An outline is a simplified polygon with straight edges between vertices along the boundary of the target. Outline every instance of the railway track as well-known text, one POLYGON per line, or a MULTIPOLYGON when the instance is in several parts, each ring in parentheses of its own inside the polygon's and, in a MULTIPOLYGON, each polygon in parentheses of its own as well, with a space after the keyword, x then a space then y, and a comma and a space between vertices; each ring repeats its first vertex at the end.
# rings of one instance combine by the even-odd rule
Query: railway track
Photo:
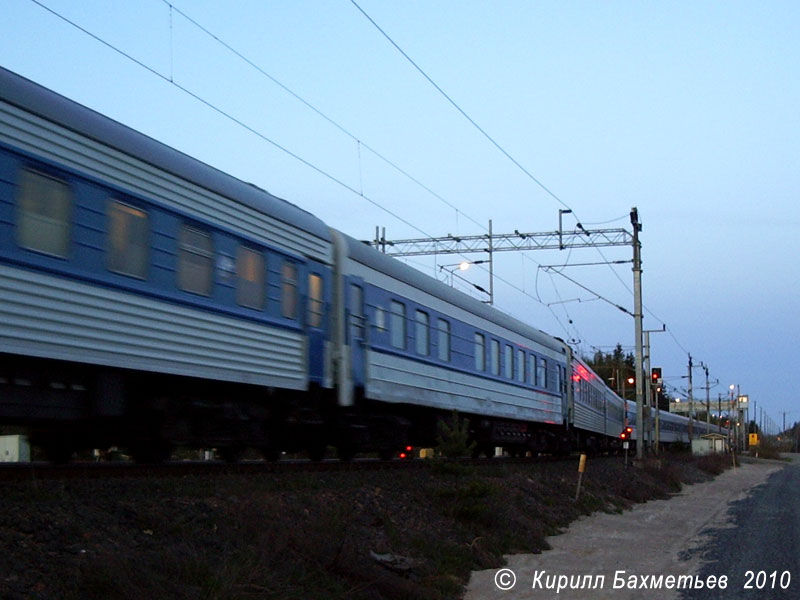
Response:
MULTIPOLYGON (((375 471, 397 469, 418 469, 430 467, 431 461, 426 459, 403 460, 397 459, 388 461, 367 458, 348 461, 333 460, 313 461, 309 460, 261 461, 246 461, 232 464, 221 461, 173 461, 160 464, 140 464, 132 462, 76 462, 64 465, 58 465, 42 462, 5 464, 0 466, 0 482, 22 481, 125 478, 142 478, 239 475, 277 474, 313 472, 375 471)), ((506 457, 453 460, 452 464, 481 467, 508 464, 554 462, 578 459, 574 456, 561 457, 545 456, 533 458, 518 458, 506 457)))

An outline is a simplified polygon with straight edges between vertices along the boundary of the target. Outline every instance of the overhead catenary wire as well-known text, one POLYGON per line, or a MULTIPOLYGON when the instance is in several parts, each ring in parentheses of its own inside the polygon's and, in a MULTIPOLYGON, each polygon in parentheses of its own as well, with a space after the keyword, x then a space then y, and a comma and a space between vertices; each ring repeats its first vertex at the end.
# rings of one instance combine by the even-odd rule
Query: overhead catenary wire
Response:
POLYGON ((506 150, 474 120, 433 80, 361 7, 355 0, 350 1, 361 13, 406 59, 458 112, 465 118, 493 145, 534 182, 549 195, 567 209, 571 210, 569 206, 530 172, 506 150))
MULTIPOLYGON (((485 230, 485 226, 450 202, 395 163, 373 148, 291 89, 250 59, 179 8, 167 0, 161 0, 170 8, 170 36, 172 36, 172 14, 173 10, 240 59, 249 65, 326 121, 357 143, 359 158, 359 191, 335 178, 331 178, 399 220, 427 236, 422 230, 370 198, 364 195, 361 179, 360 151, 362 146, 367 150, 452 209, 485 230)), ((455 102, 370 16, 354 1, 350 1, 361 13, 414 67, 439 93, 505 156, 548 194, 566 208, 573 211, 566 203, 529 171, 507 151, 455 102)), ((628 292, 632 293, 630 288, 614 269, 610 267, 614 275, 628 292)), ((290 152, 288 153, 317 171, 323 172, 300 157, 290 152)), ((510 286, 543 304, 541 298, 531 296, 516 286, 510 286)), ((684 347, 670 330, 670 335, 679 347, 685 351, 684 347)), ((594 224, 604 224, 625 219, 625 215, 619 218, 594 224)), ((526 255, 522 256, 540 267, 538 262, 526 255)), ((601 250, 597 249, 604 261, 608 262, 601 250)), ((654 317, 656 316, 645 305, 645 310, 654 317)), ((499 281, 509 284, 504 278, 497 277, 499 281)), ((171 71, 169 81, 174 84, 171 71)), ((288 151, 275 143, 281 150, 288 151)), ((570 322, 573 320, 567 315, 570 322)), ((266 140, 274 144, 272 140, 266 140)))
POLYGON ((167 0, 160 0, 184 18, 190 23, 234 55, 247 64, 306 107, 352 140, 358 144, 359 152, 362 147, 417 185, 455 211, 465 216, 476 225, 485 229, 485 226, 460 210, 457 206, 453 204, 412 175, 405 169, 365 142, 359 137, 279 80, 254 61, 225 41, 185 12, 167 0))
MULTIPOLYGON (((222 116, 305 165, 326 178, 367 201, 426 237, 431 235, 420 228, 345 182, 310 162, 229 113, 220 108, 196 93, 176 82, 172 76, 166 76, 155 69, 61 14, 37 0, 31 0, 31 2, 113 51, 155 76, 171 85, 222 116)), ((534 298, 506 279, 496 275, 498 280, 530 297, 534 298)), ((554 315, 561 328, 568 331, 561 321, 554 315)))
POLYGON ((222 116, 238 125, 326 178, 365 200, 389 215, 425 236, 431 235, 420 228, 345 182, 280 144, 234 116, 177 82, 105 40, 37 0, 30 1, 117 53, 171 85, 222 116))
MULTIPOLYGON (((394 40, 355 0, 350 0, 353 5, 408 62, 471 124, 497 149, 553 199, 570 211, 578 218, 574 210, 563 200, 545 185, 506 150, 484 129, 448 94, 416 63, 394 40)), ((629 293, 633 293, 631 289, 618 274, 612 265, 608 265, 614 276, 629 293)), ((670 336, 681 349, 685 351, 684 347, 670 330, 670 336)), ((595 248, 605 262, 609 262, 600 248, 595 248)), ((645 310, 652 316, 664 323, 645 305, 645 310)), ((537 297, 538 302, 542 300, 537 297)))
MULTIPOLYGON (((363 193, 363 189, 358 189, 322 169, 288 148, 265 135, 235 116, 210 102, 186 87, 174 81, 172 56, 170 61, 169 76, 165 75, 65 17, 37 0, 30 1, 129 60, 193 98, 197 101, 295 159, 336 184, 361 197, 379 209, 423 235, 430 237, 428 233, 371 197, 363 193)), ((415 178, 366 144, 287 88, 275 80, 276 83, 331 123, 368 150, 419 185, 456 211, 482 227, 480 223, 434 192, 415 178)), ((163 0, 170 8, 170 37, 172 37, 172 14, 173 10, 197 26, 202 27, 173 5, 163 0)), ((500 276, 496 276, 497 280, 520 292, 524 295, 544 304, 540 298, 536 298, 500 276)), ((534 181, 565 206, 563 202, 520 165, 509 155, 510 159, 526 172, 534 181)), ((244 60, 248 60, 208 31, 206 33, 244 60)), ((564 325, 553 312, 554 317, 561 327, 566 330, 564 325)), ((536 261, 527 257, 533 263, 539 265, 536 261)), ((253 67, 258 69, 257 65, 251 63, 253 67)), ((272 78, 264 71, 265 76, 272 78)))
MULTIPOLYGON (((489 230, 481 223, 436 192, 412 175, 408 171, 389 159, 311 103, 299 94, 284 84, 252 60, 229 44, 189 15, 167 0, 162 0, 170 9, 170 16, 173 10, 234 55, 243 61, 320 117, 332 125, 342 133, 357 143, 359 163, 359 187, 358 194, 364 196, 363 189, 360 152, 362 147, 367 150, 436 198, 456 212, 456 216, 462 215, 485 231, 489 230)), ((496 279, 516 290, 520 289, 498 275, 494 275, 496 279)), ((539 266, 539 263, 524 254, 523 257, 539 266)), ((521 290, 524 295, 540 302, 540 300, 521 290)), ((407 225, 408 221, 399 219, 407 225)), ((351 191, 355 190, 348 186, 351 191)), ((430 236, 424 232, 423 235, 430 236)), ((413 226, 418 231, 422 231, 413 226)))
MULTIPOLYGON (((484 230, 488 231, 485 226, 409 173, 408 171, 386 157, 343 126, 272 75, 262 67, 222 39, 192 17, 167 0, 160 0, 170 8, 170 14, 174 10, 189 22, 230 52, 243 61, 334 127, 357 143, 359 163, 359 194, 363 196, 363 190, 360 152, 362 147, 367 150, 436 198, 455 211, 457 216, 462 215, 484 230)), ((534 297, 512 284, 502 277, 495 275, 496 279, 501 282, 544 305, 539 298, 534 297)), ((526 255, 522 256, 539 267, 539 263, 526 255)), ((567 315, 570 322, 573 320, 567 315)), ((558 321, 563 328, 563 324, 558 321)))

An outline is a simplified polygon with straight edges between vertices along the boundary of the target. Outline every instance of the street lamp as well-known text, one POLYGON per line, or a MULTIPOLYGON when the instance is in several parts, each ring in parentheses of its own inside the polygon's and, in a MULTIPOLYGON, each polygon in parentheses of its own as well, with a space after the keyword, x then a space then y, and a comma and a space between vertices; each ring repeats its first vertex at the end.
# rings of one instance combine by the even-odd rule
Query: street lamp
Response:
POLYGON ((744 451, 747 445, 749 429, 749 396, 739 394, 737 397, 737 404, 739 411, 740 418, 744 424, 741 435, 742 437, 742 450, 744 451))
POLYGON ((450 274, 450 286, 453 287, 454 281, 455 271, 465 271, 469 269, 472 265, 485 263, 490 261, 484 260, 478 260, 476 261, 462 261, 459 263, 452 264, 440 265, 439 266, 440 271, 445 270, 450 274))
POLYGON ((470 285, 477 290, 489 296, 489 303, 492 304, 492 295, 482 287, 467 280, 456 273, 456 271, 466 271, 471 265, 480 264, 491 262, 487 260, 477 260, 475 261, 464 261, 455 264, 439 265, 440 271, 445 270, 450 274, 450 287, 454 287, 454 279, 458 278, 470 285))

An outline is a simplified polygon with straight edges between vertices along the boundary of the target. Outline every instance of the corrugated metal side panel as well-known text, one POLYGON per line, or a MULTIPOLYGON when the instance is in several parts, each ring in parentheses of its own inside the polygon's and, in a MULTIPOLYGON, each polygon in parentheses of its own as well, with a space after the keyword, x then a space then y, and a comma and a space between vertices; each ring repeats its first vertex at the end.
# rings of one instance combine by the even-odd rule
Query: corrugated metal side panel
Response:
POLYGON ((55 277, 0 265, 0 351, 28 355, 134 369, 295 389, 305 389, 307 385, 305 342, 300 333, 187 308, 55 277))
POLYGON ((366 392, 368 397, 388 402, 407 403, 482 415, 530 421, 562 423, 560 399, 516 386, 488 380, 476 376, 460 373, 396 356, 377 352, 370 352, 369 375, 366 392))
POLYGON ((124 189, 132 194, 146 198, 244 234, 262 242, 299 255, 311 257, 326 263, 331 262, 331 246, 328 242, 259 211, 181 179, 127 155, 13 106, 0 102, 0 138, 14 146, 124 189))
POLYGON ((586 405, 576 401, 574 409, 574 427, 581 429, 600 433, 604 433, 604 416, 586 405))
POLYGON ((393 258, 384 255, 362 244, 357 244, 350 249, 358 248, 359 258, 370 257, 373 264, 366 264, 351 256, 347 263, 347 271, 384 290, 415 302, 518 344, 528 347, 545 356, 563 362, 566 348, 565 343, 521 322, 497 309, 472 298, 393 258))

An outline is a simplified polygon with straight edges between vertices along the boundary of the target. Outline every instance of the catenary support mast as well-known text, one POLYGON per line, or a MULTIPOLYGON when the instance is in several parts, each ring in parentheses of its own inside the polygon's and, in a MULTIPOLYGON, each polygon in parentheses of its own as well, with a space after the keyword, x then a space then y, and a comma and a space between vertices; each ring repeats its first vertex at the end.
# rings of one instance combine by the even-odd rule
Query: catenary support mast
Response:
POLYGON ((634 314, 635 328, 635 359, 636 413, 636 428, 637 434, 636 455, 637 461, 642 461, 644 457, 644 413, 643 409, 644 399, 644 380, 645 376, 643 368, 643 311, 641 281, 642 272, 641 259, 641 247, 638 235, 642 228, 639 222, 637 207, 632 207, 630 215, 633 237, 634 314))

